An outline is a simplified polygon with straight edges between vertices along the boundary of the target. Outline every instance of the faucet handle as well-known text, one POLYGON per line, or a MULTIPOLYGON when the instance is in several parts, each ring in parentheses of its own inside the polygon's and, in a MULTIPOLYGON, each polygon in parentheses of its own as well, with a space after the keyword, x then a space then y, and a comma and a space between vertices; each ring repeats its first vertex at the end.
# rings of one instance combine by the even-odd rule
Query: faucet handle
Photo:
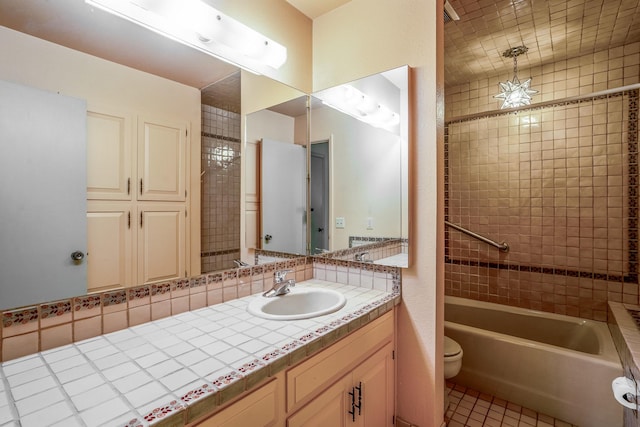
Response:
POLYGON ((278 270, 274 272, 275 282, 276 283, 280 283, 284 281, 286 277, 287 273, 291 272, 291 270, 278 270))

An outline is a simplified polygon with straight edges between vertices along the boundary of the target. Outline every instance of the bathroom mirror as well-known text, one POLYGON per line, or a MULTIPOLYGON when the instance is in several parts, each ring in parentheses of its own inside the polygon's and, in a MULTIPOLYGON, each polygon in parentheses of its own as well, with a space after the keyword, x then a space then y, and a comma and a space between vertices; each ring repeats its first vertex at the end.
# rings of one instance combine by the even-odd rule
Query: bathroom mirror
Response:
MULTIPOLYGON (((246 156, 247 237, 254 232, 256 237, 246 247, 290 253, 306 253, 299 238, 301 225, 308 231, 307 253, 314 254, 339 251, 364 244, 393 240, 402 242, 403 254, 390 260, 376 259, 376 263, 398 266, 406 266, 408 216, 407 211, 408 193, 407 189, 408 93, 408 67, 405 66, 315 93, 309 98, 301 94, 288 100, 248 114, 246 118, 247 151, 246 156), (309 225, 302 222, 306 217, 300 209, 301 204, 291 205, 293 195, 300 196, 300 188, 286 190, 280 183, 271 188, 260 176, 262 147, 276 142, 301 147, 308 146, 304 160, 299 155, 295 170, 303 177, 291 178, 289 184, 303 180, 307 165, 310 171, 309 194, 309 225), (341 105, 339 97, 346 93, 364 99, 365 104, 358 106, 351 112, 349 105, 341 105), (286 220, 275 222, 283 227, 274 236, 268 217, 284 218, 284 204, 289 205, 286 220), (287 239, 292 241, 287 244, 280 244, 287 239)), ((294 172, 292 160, 288 160, 277 167, 288 177, 294 172)))
POLYGON ((361 245, 388 240, 401 241, 403 250, 392 257, 374 257, 373 262, 388 265, 406 266, 408 214, 407 210, 408 194, 407 187, 408 167, 407 154, 408 132, 408 67, 405 66, 314 93, 310 114, 311 190, 311 240, 313 253, 332 252, 361 245))
POLYGON ((307 252, 307 94, 265 77, 247 75, 243 83, 244 94, 252 93, 269 94, 266 108, 257 108, 261 100, 253 98, 244 103, 246 140, 244 153, 245 157, 246 244, 248 248, 303 255, 307 252))

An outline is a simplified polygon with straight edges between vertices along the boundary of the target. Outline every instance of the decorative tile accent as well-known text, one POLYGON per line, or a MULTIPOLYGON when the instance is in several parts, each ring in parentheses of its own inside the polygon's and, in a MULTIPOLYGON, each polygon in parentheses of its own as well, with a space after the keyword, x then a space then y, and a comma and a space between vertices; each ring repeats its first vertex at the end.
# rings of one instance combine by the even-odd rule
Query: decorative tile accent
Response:
POLYGON ((6 337, 18 334, 37 330, 39 325, 38 320, 39 320, 38 309, 37 307, 30 307, 11 311, 6 311, 2 313, 2 317, 3 327, 2 336, 6 337))
POLYGON ((213 384, 207 383, 193 390, 182 396, 180 399, 186 405, 192 404, 194 402, 204 397, 209 394, 216 392, 218 390, 213 384))
POLYGON ((171 287, 171 298, 182 297, 187 296, 189 293, 190 283, 189 279, 180 279, 172 282, 171 287))
POLYGON ((156 408, 149 413, 144 416, 144 420, 150 423, 151 425, 158 421, 184 409, 183 405, 180 401, 174 400, 165 405, 156 408))
POLYGON ((202 275, 195 278, 190 279, 190 287, 193 293, 194 288, 201 292, 205 290, 207 282, 207 277, 206 275, 202 275))
POLYGON ((143 300, 147 299, 150 295, 150 290, 149 286, 139 286, 141 287, 136 287, 128 289, 128 298, 130 302, 137 304, 139 300, 143 300))
POLYGON ((73 299, 74 308, 74 319, 80 319, 100 315, 101 313, 101 300, 100 295, 88 295, 77 297, 73 299))
POLYGON ((153 302, 162 300, 169 299, 171 295, 171 288, 172 282, 163 282, 165 283, 151 284, 151 299, 153 302))
POLYGON ((67 314, 71 314, 71 300, 58 301, 58 302, 42 304, 40 306, 40 315, 41 319, 46 319, 54 317, 58 317, 67 314))
POLYGON ((126 304, 127 300, 127 295, 125 290, 118 290, 120 291, 105 292, 102 296, 102 303, 103 307, 112 306, 122 304, 126 304))

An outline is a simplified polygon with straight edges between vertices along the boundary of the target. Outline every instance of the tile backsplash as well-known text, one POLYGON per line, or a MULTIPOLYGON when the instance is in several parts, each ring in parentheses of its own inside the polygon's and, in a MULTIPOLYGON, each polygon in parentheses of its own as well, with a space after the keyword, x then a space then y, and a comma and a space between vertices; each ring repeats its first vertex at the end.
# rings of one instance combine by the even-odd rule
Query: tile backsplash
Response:
POLYGON ((291 270, 298 282, 313 278, 390 292, 400 292, 400 268, 312 257, 297 257, 237 269, 223 270, 190 278, 108 291, 57 301, 3 311, 0 332, 0 361, 5 361, 138 325, 180 313, 206 307, 268 290, 272 287, 274 271, 286 269, 291 270))

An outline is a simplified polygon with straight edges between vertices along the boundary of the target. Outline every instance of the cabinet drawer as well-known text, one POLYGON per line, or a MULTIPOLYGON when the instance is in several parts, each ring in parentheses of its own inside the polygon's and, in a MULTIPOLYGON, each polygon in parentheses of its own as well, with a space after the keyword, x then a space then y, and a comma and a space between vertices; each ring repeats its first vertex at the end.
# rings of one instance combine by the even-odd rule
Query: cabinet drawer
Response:
POLYGON ((312 358, 294 367, 287 372, 287 411, 291 412, 296 408, 303 404, 327 387, 385 344, 392 341, 394 328, 393 311, 390 311, 366 326, 341 340, 312 358))

